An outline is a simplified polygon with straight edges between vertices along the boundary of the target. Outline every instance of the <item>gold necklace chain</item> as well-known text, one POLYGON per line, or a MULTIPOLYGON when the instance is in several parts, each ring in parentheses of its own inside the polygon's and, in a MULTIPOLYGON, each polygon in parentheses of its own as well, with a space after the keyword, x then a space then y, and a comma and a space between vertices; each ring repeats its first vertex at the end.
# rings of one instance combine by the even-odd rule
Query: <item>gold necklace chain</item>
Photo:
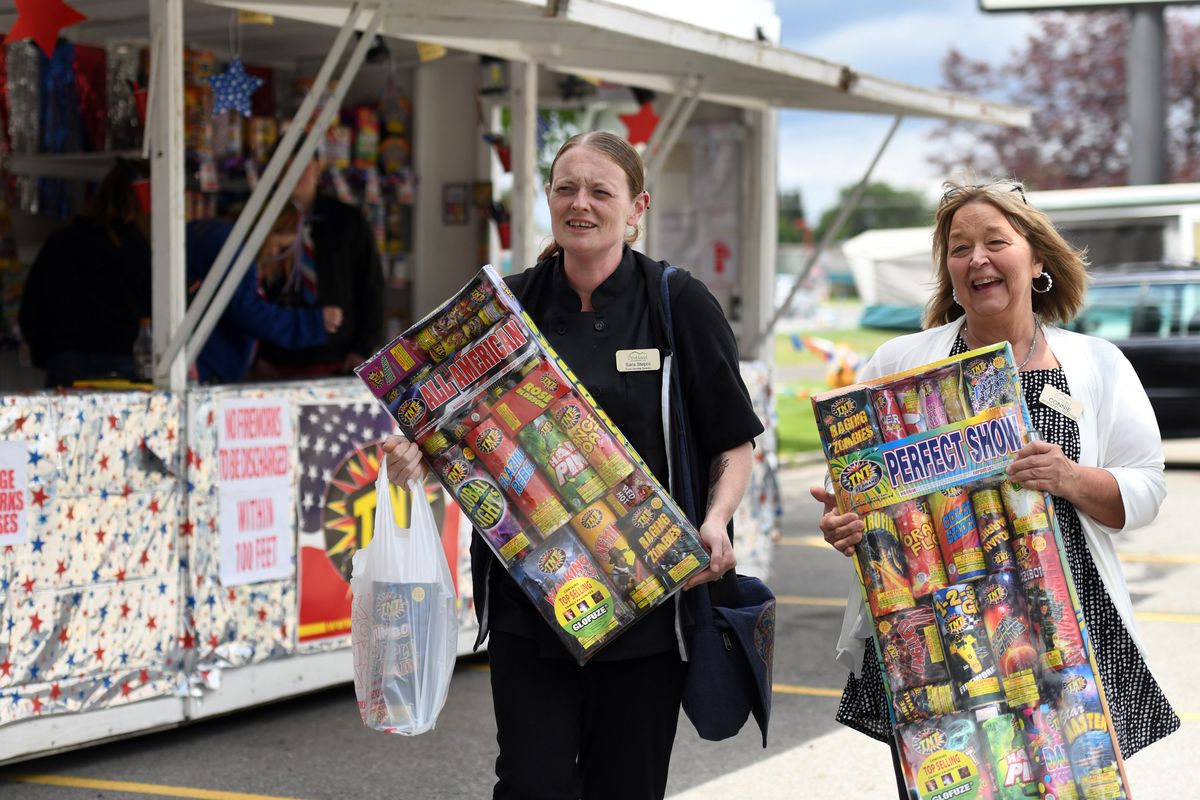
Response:
MULTIPOLYGON (((1028 352, 1022 362, 1018 365, 1017 372, 1021 372, 1030 361, 1037 347, 1039 339, 1039 334, 1041 330, 1041 321, 1035 314, 1035 327, 1034 332, 1028 352)), ((965 318, 963 319, 963 331, 965 340, 971 338, 969 331, 969 327, 965 318)), ((967 343, 969 349, 976 349, 971 346, 969 340, 967 343)))

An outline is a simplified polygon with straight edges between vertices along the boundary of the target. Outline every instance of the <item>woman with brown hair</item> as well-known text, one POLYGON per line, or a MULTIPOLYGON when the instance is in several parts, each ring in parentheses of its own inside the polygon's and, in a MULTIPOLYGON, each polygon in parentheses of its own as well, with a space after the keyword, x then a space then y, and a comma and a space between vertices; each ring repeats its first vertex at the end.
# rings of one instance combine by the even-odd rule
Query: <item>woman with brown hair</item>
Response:
MULTIPOLYGON (((603 131, 573 136, 558 150, 546 189, 554 238, 535 266, 507 279, 512 291, 557 352, 630 441, 662 485, 680 497, 679 474, 669 474, 664 411, 682 411, 691 448, 692 497, 709 499, 699 531, 711 558, 710 567, 690 580, 687 589, 709 582, 715 598, 734 566, 731 520, 749 482, 753 438, 763 431, 740 377, 736 342, 719 304, 703 284, 680 270, 670 281, 676 352, 668 350, 659 290, 666 265, 632 250, 641 217, 649 206, 641 157, 624 139, 603 131), (673 362, 683 386, 684 409, 666 409, 660 399, 673 362), (629 352, 662 355, 650 370, 632 363, 629 352)), ((499 751, 494 798, 600 799, 647 800, 664 797, 685 672, 677 630, 677 603, 659 605, 580 668, 511 577, 476 535, 471 545, 476 607, 483 637, 490 636, 489 655, 499 751)), ((402 486, 419 473, 419 449, 400 436, 387 439, 389 479, 402 486)))
MULTIPOLYGON (((936 215, 932 246, 937 285, 926 310, 925 331, 891 340, 880 347, 863 368, 863 380, 891 374, 1007 340, 1017 361, 1023 395, 1040 438, 1021 449, 1007 471, 1011 479, 1030 489, 1050 492, 1122 753, 1127 757, 1178 728, 1180 722, 1146 665, 1131 602, 1113 544, 1114 537, 1152 522, 1165 496, 1161 439, 1150 403, 1128 359, 1110 342, 1055 327, 1076 317, 1088 283, 1084 256, 1064 240, 1044 213, 1028 205, 1022 184, 1004 180, 974 185, 948 182, 936 215)), ((837 720, 880 740, 892 742, 884 691, 874 648, 864 646, 871 636, 871 623, 854 580, 838 646, 838 659, 850 671, 837 720)), ((849 557, 862 537, 863 521, 857 513, 840 513, 828 488, 815 486, 809 491, 825 507, 819 525, 828 543, 849 557)), ((897 778, 901 797, 907 797, 897 759, 897 778)))

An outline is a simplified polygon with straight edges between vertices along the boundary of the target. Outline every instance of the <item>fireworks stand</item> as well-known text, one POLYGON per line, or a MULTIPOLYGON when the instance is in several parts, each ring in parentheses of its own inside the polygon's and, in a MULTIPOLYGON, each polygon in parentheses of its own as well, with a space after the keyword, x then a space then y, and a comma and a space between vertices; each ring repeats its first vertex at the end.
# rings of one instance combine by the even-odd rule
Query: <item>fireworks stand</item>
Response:
MULTIPOLYGON (((774 309, 776 111, 783 107, 1028 124, 1027 111, 893 82, 780 48, 773 3, 715 4, 507 0, 431 8, 424 0, 306 3, 181 0, 72 0, 73 16, 43 20, 38 3, 0 13, 0 29, 13 32, 4 48, 4 129, 0 138, 0 262, 5 334, 11 337, 22 277, 48 233, 74 211, 117 154, 150 160, 154 383, 48 392, 11 347, 0 355, 0 764, 168 726, 350 681, 348 574, 351 555, 370 539, 381 441, 395 424, 355 377, 300 383, 198 386, 187 373, 312 153, 323 153, 329 190, 365 208, 383 257, 389 339, 452 294, 487 262, 511 271, 535 262, 535 211, 553 119, 569 118, 581 129, 608 127, 643 145, 654 201, 645 247, 691 269, 721 301, 742 347, 744 376, 768 429, 758 443, 752 488, 737 517, 739 569, 765 575, 777 515, 768 337, 774 309), (226 212, 235 203, 243 209, 206 279, 186 303, 184 229, 187 220, 226 212), (242 81, 240 91, 214 98, 211 78, 242 81)), ((475 636, 466 553, 471 524, 440 486, 430 483, 445 548, 460 593, 461 653, 475 636)), ((390 499, 406 520, 404 493, 390 499)))

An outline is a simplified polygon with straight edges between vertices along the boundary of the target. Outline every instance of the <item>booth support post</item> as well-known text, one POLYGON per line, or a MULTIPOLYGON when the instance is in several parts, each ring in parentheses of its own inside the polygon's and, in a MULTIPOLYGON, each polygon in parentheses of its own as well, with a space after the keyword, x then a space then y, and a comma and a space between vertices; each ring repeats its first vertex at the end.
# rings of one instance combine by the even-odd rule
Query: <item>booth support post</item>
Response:
POLYGON ((538 63, 530 61, 510 61, 509 66, 511 121, 511 145, 512 168, 511 248, 512 272, 517 273, 533 265, 537 255, 534 227, 534 206, 541 183, 538 167, 537 134, 538 63))
POLYGON ((776 267, 778 234, 777 185, 777 112, 771 108, 744 111, 746 136, 742 162, 743 194, 747 200, 743 213, 742 226, 744 233, 740 279, 741 304, 736 325, 742 358, 772 362, 773 348, 768 345, 753 346, 748 338, 761 329, 764 320, 773 313, 774 279, 776 267))
POLYGON ((183 102, 183 0, 148 0, 151 36, 158 62, 153 67, 155 82, 149 92, 155 99, 148 127, 152 196, 151 238, 152 248, 152 314, 155 358, 154 383, 160 389, 182 390, 186 384, 186 362, 177 351, 167 352, 171 334, 184 318, 186 285, 184 227, 184 200, 185 194, 183 102))

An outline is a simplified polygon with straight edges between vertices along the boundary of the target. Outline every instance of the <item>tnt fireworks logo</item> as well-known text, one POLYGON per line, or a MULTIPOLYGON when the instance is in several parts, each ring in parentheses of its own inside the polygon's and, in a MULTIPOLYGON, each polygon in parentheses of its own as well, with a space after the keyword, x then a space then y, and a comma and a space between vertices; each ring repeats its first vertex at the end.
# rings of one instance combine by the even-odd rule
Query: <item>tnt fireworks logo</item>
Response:
POLYGON ((644 529, 648 527, 653 519, 655 511, 648 507, 642 507, 635 511, 631 518, 634 526, 640 529, 644 529))
POLYGON ((560 408, 558 414, 558 422, 565 428, 570 429, 578 425, 581 419, 581 411, 578 405, 574 403, 570 403, 560 408))
POLYGON ((503 441, 503 434, 499 428, 495 427, 488 427, 479 433, 475 438, 475 444, 476 448, 480 453, 489 454, 495 451, 503 441))
POLYGON ((930 755, 945 748, 948 740, 945 732, 937 728, 930 727, 918 730, 913 738, 913 747, 920 753, 924 755, 930 755))
POLYGON ((565 565, 567 560, 565 551, 559 547, 553 547, 548 549, 538 557, 537 564, 538 570, 547 575, 551 575, 561 570, 565 565))
POLYGON ((540 376, 540 382, 545 389, 552 394, 557 393, 561 385, 559 381, 552 374, 544 374, 540 376))
POLYGON ((401 424, 411 428, 421 422, 425 418, 426 410, 424 403, 419 398, 413 397, 401 403, 396 412, 396 419, 401 424))
POLYGON ((987 587, 984 596, 985 602, 992 605, 1005 602, 1009 595, 1008 589, 1001 583, 997 582, 987 587))
POLYGON ((579 524, 585 529, 590 530, 595 528, 602 524, 605 515, 599 509, 591 508, 582 513, 579 519, 579 524))
POLYGON ((470 465, 465 459, 455 459, 446 464, 442 471, 443 478, 452 486, 456 486, 467 478, 470 472, 470 465))
POLYGON ((846 418, 856 413, 859 409, 858 404, 853 397, 847 396, 834 404, 830 408, 831 413, 838 418, 846 418))

